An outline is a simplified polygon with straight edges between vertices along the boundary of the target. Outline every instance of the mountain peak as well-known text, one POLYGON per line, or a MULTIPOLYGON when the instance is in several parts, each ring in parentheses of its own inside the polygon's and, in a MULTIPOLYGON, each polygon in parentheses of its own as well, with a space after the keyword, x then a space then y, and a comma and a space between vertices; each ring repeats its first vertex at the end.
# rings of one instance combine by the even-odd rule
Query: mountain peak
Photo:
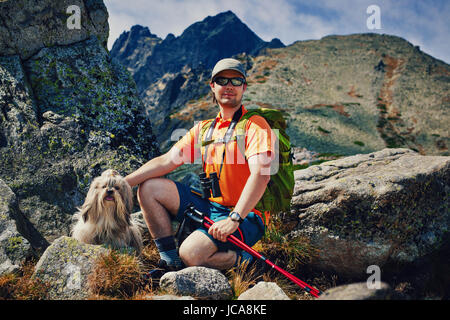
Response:
POLYGON ((110 55, 117 59, 131 71, 139 88, 143 90, 166 73, 176 73, 181 71, 184 66, 195 68, 202 66, 210 70, 218 60, 240 54, 257 55, 263 48, 277 48, 285 46, 277 39, 267 42, 263 40, 257 35, 230 10, 206 18, 191 25, 178 37, 170 34, 163 40, 153 41, 154 45, 150 47, 151 51, 143 52, 143 50, 150 50, 147 46, 148 38, 155 39, 148 29, 141 26, 134 26, 127 36, 121 35, 114 45, 110 55), (136 61, 137 56, 143 58, 141 61, 136 61))

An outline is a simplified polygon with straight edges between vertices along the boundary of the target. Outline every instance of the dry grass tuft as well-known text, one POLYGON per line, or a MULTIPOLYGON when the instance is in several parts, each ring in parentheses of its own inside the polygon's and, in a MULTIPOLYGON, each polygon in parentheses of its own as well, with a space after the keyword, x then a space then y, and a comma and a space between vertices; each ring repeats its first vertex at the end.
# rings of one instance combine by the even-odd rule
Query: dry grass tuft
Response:
POLYGON ((133 296, 142 286, 142 277, 143 273, 142 268, 142 264, 135 255, 122 254, 114 250, 110 250, 107 254, 102 255, 96 259, 92 273, 88 276, 88 285, 93 295, 90 297, 93 299, 105 299, 106 297, 115 298, 127 299, 133 296))
POLYGON ((34 270, 35 262, 31 261, 23 264, 17 273, 6 274, 0 277, 0 300, 4 299, 13 300, 42 300, 47 298, 47 293, 50 285, 36 278, 32 277, 34 270))
POLYGON ((261 275, 258 275, 258 271, 255 266, 249 267, 247 261, 241 264, 238 264, 238 267, 234 267, 227 271, 227 275, 229 279, 229 282, 232 288, 233 292, 233 300, 235 300, 244 292, 257 283, 257 280, 261 278, 261 275))
POLYGON ((274 263, 277 264, 278 261, 282 262, 289 270, 296 270, 302 265, 309 263, 312 259, 318 255, 318 250, 311 245, 309 239, 305 237, 297 237, 291 238, 287 236, 288 231, 284 230, 285 226, 279 217, 275 216, 271 220, 270 225, 266 232, 264 239, 260 243, 261 250, 267 257, 275 257, 274 263))

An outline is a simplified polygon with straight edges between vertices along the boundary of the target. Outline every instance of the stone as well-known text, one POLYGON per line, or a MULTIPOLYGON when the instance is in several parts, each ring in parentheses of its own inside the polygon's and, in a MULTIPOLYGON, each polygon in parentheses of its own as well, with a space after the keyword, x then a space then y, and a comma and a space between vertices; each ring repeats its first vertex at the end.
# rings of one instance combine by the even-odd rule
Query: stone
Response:
POLYGON ((163 275, 160 280, 160 288, 172 294, 192 296, 197 299, 208 300, 224 300, 232 298, 232 289, 226 277, 219 270, 203 267, 190 267, 174 272, 169 272, 163 275))
POLYGON ((60 300, 82 300, 88 298, 90 294, 87 278, 93 269, 95 259, 102 254, 106 254, 109 250, 102 246, 85 244, 81 243, 75 239, 70 237, 62 236, 54 241, 46 250, 36 265, 33 277, 37 278, 50 284, 48 295, 49 299, 60 300))
POLYGON ((17 221, 19 215, 17 200, 15 195, 7 185, 0 179, 0 275, 11 273, 18 271, 24 261, 33 255, 33 251, 29 242, 18 230, 17 221))
POLYGON ((276 283, 272 282, 268 282, 260 281, 256 285, 242 293, 237 300, 291 300, 286 294, 276 283))
POLYGON ((45 47, 51 47, 57 45, 66 45, 85 40, 95 34, 106 49, 109 32, 108 17, 107 10, 102 0, 62 0, 58 1, 46 0, 20 0, 16 1, 8 0, 0 2, 0 20, 3 22, 0 25, 0 55, 19 55, 21 59, 27 59, 45 47), (77 6, 80 10, 80 29, 70 29, 67 25, 67 21, 71 15, 68 11, 69 6, 77 6))

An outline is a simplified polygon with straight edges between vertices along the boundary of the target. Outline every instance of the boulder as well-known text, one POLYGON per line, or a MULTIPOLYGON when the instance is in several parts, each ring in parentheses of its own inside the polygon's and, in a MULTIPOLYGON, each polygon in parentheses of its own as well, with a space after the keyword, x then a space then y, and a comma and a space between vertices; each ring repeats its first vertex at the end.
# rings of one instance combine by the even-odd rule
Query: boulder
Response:
POLYGON ((18 230, 16 218, 17 220, 19 215, 17 200, 15 195, 7 185, 0 179, 0 275, 17 271, 25 260, 29 257, 33 255, 33 251, 29 242, 18 230))
POLYGON ((276 283, 272 282, 268 282, 260 281, 256 285, 242 293, 237 300, 291 300, 285 293, 276 283))
POLYGON ((450 157, 440 156, 422 156, 408 149, 385 149, 371 154, 360 154, 328 162, 295 172, 296 181, 292 202, 290 219, 297 220, 297 226, 291 231, 291 236, 306 236, 319 251, 319 255, 312 261, 312 265, 323 270, 334 272, 344 276, 355 277, 367 276, 366 271, 369 265, 378 265, 383 272, 408 264, 417 262, 429 254, 438 252, 446 241, 450 226, 450 157))
POLYGON ((175 295, 192 296, 198 299, 209 300, 224 300, 232 298, 232 289, 226 277, 219 270, 203 267, 189 267, 176 272, 169 272, 163 275, 160 280, 160 288, 175 295))
POLYGON ((102 0, 62 0, 58 1, 46 0, 21 0, 19 1, 0 1, 0 20, 3 22, 0 25, 0 55, 18 55, 23 59, 27 59, 44 47, 49 47, 57 45, 67 45, 87 39, 95 34, 106 49, 109 32, 108 17, 107 10, 102 0), (79 10, 80 29, 69 28, 71 18, 78 14, 68 8, 75 5, 79 10))
POLYGON ((327 290, 322 293, 318 300, 388 300, 395 299, 395 293, 387 283, 381 282, 379 287, 375 288, 368 288, 367 283, 356 283, 335 287, 327 290))
POLYGON ((117 169, 123 175, 128 174, 159 153, 150 121, 145 114, 144 106, 138 95, 135 83, 125 68, 111 61, 106 45, 108 34, 107 12, 102 0, 50 1, 46 0, 40 1, 29 0, 13 1, 0 1, 0 97, 0 177, 9 187, 16 196, 19 209, 26 221, 28 234, 22 234, 37 252, 42 253, 50 242, 63 235, 68 235, 73 214, 82 203, 92 180, 107 168, 117 169), (79 6, 81 14, 81 30, 68 29, 66 23, 69 16, 65 11, 70 5, 79 6))
POLYGON ((50 284, 48 295, 49 299, 60 300, 80 300, 88 298, 90 294, 87 279, 93 268, 95 259, 100 255, 108 252, 107 248, 97 245, 90 245, 81 243, 73 238, 64 236, 55 240, 46 250, 36 265, 33 276, 41 280, 50 284))

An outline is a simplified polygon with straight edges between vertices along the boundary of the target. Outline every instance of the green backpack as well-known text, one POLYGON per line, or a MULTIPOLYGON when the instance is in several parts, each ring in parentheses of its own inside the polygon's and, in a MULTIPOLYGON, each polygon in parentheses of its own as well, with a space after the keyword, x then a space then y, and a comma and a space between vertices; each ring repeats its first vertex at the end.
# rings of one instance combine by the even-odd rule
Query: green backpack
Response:
MULTIPOLYGON (((262 197, 255 208, 262 212, 276 213, 289 210, 294 186, 295 182, 294 178, 290 139, 286 132, 287 124, 280 110, 265 108, 259 108, 257 109, 248 109, 248 112, 244 114, 238 122, 235 129, 235 134, 230 141, 237 140, 237 144, 242 154, 245 154, 245 129, 247 121, 250 117, 257 115, 262 116, 268 123, 272 129, 277 129, 276 134, 278 141, 278 157, 279 165, 278 170, 271 178, 262 197)), ((203 141, 204 134, 211 124, 212 120, 207 120, 201 129, 200 137, 203 147, 214 141, 203 141)))

